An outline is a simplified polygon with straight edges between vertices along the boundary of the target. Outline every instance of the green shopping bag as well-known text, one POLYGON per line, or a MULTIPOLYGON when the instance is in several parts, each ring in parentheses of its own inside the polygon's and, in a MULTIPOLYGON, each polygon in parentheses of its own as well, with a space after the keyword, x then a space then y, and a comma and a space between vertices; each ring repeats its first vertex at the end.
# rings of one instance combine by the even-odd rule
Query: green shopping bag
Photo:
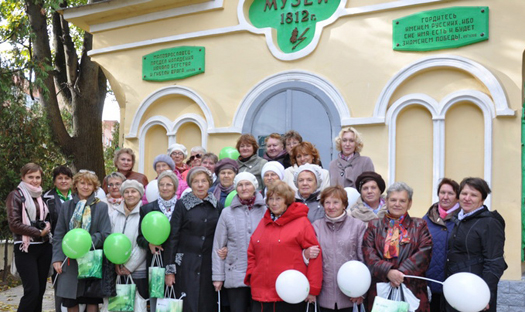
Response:
POLYGON ((409 305, 407 302, 390 300, 382 297, 376 296, 374 302, 371 312, 408 312, 409 310, 409 305))
POLYGON ((117 295, 116 297, 110 297, 108 301, 108 311, 123 312, 133 312, 135 305, 136 286, 134 283, 132 278, 128 275, 126 280, 126 284, 121 284, 120 276, 117 277, 117 283, 116 287, 117 295))
POLYGON ((103 254, 103 250, 99 249, 97 250, 93 250, 89 251, 86 255, 82 257, 77 259, 78 269, 78 279, 94 278, 98 278, 98 279, 102 278, 102 268, 103 254))
POLYGON ((162 267, 162 258, 160 254, 154 254, 150 267, 148 268, 149 272, 149 288, 150 298, 164 298, 165 273, 165 268, 162 267))
POLYGON ((183 306, 183 302, 182 298, 184 298, 186 293, 182 293, 181 297, 178 299, 175 298, 175 292, 173 286, 171 286, 166 289, 167 292, 165 298, 161 298, 157 299, 156 310, 156 312, 182 312, 183 306))

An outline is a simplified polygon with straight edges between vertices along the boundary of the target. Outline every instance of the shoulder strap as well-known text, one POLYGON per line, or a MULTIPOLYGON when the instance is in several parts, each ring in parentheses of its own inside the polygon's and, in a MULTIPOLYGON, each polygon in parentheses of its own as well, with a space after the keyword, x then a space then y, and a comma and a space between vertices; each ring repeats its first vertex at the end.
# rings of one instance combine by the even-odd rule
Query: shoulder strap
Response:
POLYGON ((31 221, 31 219, 28 213, 27 208, 25 204, 25 202, 26 200, 24 195, 23 194, 22 190, 19 188, 17 188, 17 190, 21 198, 22 204, 23 207, 29 220, 31 221))

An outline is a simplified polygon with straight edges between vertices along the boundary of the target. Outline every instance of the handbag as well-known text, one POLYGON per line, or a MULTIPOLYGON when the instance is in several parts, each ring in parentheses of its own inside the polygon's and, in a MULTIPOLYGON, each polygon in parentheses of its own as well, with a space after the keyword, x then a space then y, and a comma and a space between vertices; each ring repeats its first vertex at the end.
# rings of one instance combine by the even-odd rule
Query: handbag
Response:
POLYGON ((406 302, 405 303, 405 298, 402 287, 391 287, 387 298, 376 296, 374 302, 371 312, 409 312, 410 305, 406 302))
POLYGON ((165 273, 165 268, 162 267, 162 258, 160 254, 154 254, 152 260, 151 265, 148 269, 148 279, 150 298, 164 298, 165 273))
POLYGON ((99 298, 112 297, 117 296, 116 287, 116 281, 117 275, 115 271, 115 266, 103 255, 102 264, 102 279, 89 279, 85 280, 86 284, 84 292, 84 297, 95 298, 99 298))
POLYGON ((176 300, 175 292, 173 286, 171 286, 166 288, 166 292, 164 298, 157 299, 156 312, 182 312, 183 302, 182 298, 185 298, 185 293, 182 293, 180 298, 176 300))
POLYGON ((135 307, 136 287, 131 276, 129 274, 126 278, 126 284, 121 283, 121 277, 119 276, 117 277, 116 284, 117 295, 108 299, 108 311, 125 312, 133 312, 135 307))
POLYGON ((353 305, 353 310, 351 311, 356 312, 364 312, 366 311, 363 303, 362 302, 359 306, 358 304, 354 302, 353 305))
POLYGON ((95 278, 99 279, 102 278, 103 251, 100 249, 97 250, 90 250, 87 254, 82 257, 77 259, 78 269, 78 279, 95 278))

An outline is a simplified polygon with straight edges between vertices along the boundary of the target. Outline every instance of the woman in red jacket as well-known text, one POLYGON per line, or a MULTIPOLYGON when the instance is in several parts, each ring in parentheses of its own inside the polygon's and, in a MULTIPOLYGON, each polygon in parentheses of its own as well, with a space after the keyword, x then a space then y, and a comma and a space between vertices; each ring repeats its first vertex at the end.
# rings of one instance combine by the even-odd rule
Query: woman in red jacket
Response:
POLYGON ((244 284, 251 286, 252 300, 252 312, 281 311, 291 312, 296 311, 305 311, 305 303, 291 304, 284 302, 276 292, 275 283, 278 276, 284 271, 291 269, 297 270, 305 274, 310 284, 310 293, 306 301, 313 302, 316 296, 320 293, 322 281, 322 256, 310 260, 309 265, 305 264, 303 257, 303 250, 313 246, 319 246, 314 230, 307 217, 308 207, 303 204, 294 202, 294 192, 285 182, 277 181, 269 187, 266 201, 268 209, 251 238, 248 250, 248 266, 244 284))

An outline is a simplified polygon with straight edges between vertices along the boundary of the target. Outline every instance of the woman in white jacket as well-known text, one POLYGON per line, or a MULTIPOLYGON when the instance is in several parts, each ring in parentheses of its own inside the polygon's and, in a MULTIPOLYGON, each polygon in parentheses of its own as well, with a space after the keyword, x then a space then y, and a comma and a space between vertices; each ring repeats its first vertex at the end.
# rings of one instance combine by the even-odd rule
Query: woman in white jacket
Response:
POLYGON ((137 239, 139 228, 141 199, 144 193, 144 188, 142 184, 135 180, 126 180, 121 186, 120 191, 124 199, 120 205, 116 206, 114 210, 110 215, 112 229, 112 233, 123 233, 129 238, 132 244, 132 250, 131 255, 127 262, 121 265, 117 265, 116 270, 118 275, 131 275, 139 293, 144 298, 148 298, 148 284, 146 272, 146 250, 138 246, 137 239))

